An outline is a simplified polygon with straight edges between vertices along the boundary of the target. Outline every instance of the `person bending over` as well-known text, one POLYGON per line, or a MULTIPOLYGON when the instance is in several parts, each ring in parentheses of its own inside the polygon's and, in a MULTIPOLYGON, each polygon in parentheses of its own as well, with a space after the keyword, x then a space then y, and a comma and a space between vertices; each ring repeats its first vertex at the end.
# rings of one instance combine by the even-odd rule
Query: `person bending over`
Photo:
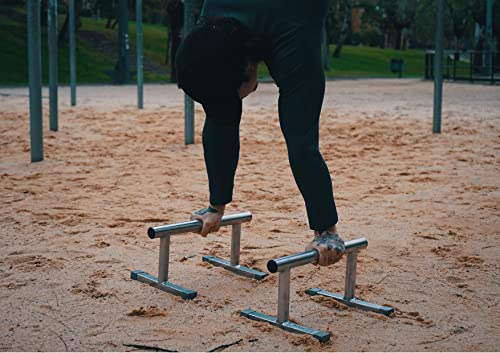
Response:
POLYGON ((319 119, 325 91, 325 81, 321 57, 321 45, 322 29, 326 12, 327 0, 306 1, 302 0, 205 0, 200 19, 195 27, 182 42, 176 57, 178 86, 188 95, 203 106, 206 116, 203 132, 204 157, 209 181, 209 206, 192 214, 191 218, 200 220, 204 223, 200 234, 204 236, 219 229, 226 205, 232 201, 234 179, 239 157, 239 126, 242 113, 242 99, 257 89, 257 74, 259 62, 264 61, 279 89, 279 117, 281 129, 285 137, 290 165, 296 182, 305 202, 310 229, 314 231, 314 237, 306 246, 307 250, 314 249, 319 252, 319 265, 329 265, 338 261, 345 252, 344 242, 338 235, 336 227, 338 220, 329 170, 319 150, 319 119))

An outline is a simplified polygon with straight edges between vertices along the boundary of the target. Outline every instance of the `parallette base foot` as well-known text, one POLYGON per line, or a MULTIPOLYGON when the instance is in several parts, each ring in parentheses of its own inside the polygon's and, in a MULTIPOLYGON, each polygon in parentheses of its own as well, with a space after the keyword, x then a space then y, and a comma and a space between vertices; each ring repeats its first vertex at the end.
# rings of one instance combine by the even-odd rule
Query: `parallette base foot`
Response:
POLYGON ((336 293, 329 292, 318 288, 312 288, 306 291, 310 296, 319 295, 331 298, 345 305, 358 308, 366 311, 370 311, 382 314, 389 316, 390 314, 394 312, 394 308, 390 307, 367 302, 359 299, 354 298, 349 300, 345 299, 343 295, 336 293))
POLYGON ((184 299, 192 299, 197 296, 197 292, 192 290, 188 289, 182 287, 167 281, 159 283, 157 277, 152 276, 140 270, 131 271, 131 279, 139 281, 147 284, 161 290, 181 297, 184 299))
POLYGON ((218 267, 222 267, 226 269, 239 275, 260 280, 261 280, 267 276, 267 273, 262 272, 249 268, 240 265, 234 266, 230 265, 229 261, 213 256, 208 255, 202 257, 202 260, 211 264, 218 267))
POLYGON ((330 341, 330 333, 309 328, 296 324, 292 322, 288 321, 281 323, 278 322, 276 317, 270 316, 251 309, 241 310, 240 315, 249 319, 258 321, 262 321, 270 323, 273 325, 290 332, 310 335, 314 337, 323 343, 330 341))

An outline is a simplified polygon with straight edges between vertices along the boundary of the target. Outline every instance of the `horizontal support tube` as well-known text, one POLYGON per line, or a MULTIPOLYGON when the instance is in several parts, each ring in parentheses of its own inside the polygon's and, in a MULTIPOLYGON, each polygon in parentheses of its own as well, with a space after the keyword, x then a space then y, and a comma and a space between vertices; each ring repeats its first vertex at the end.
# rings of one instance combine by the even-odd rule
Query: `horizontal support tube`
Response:
MULTIPOLYGON (((314 263, 318 261, 318 252, 315 250, 311 250, 307 251, 294 254, 280 258, 271 260, 267 264, 268 270, 272 273, 280 272, 284 270, 300 266, 311 263, 314 263)), ((358 251, 367 247, 369 242, 364 238, 359 238, 357 239, 345 242, 346 253, 358 251)))
MULTIPOLYGON (((147 234, 152 239, 159 238, 176 234, 191 232, 199 232, 202 227, 202 221, 197 220, 190 221, 166 225, 163 225, 149 228, 147 234)), ((227 226, 236 224, 240 224, 246 222, 250 222, 252 218, 252 214, 249 212, 242 212, 244 213, 239 213, 227 215, 223 216, 221 222, 221 226, 227 226)))

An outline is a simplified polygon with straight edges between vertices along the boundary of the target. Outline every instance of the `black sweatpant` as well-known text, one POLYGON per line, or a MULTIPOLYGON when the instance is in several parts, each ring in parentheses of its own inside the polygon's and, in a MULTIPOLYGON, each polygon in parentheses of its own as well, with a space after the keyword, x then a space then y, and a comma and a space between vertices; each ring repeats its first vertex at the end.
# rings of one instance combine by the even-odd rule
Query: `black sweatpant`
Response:
MULTIPOLYGON (((317 0, 310 2, 299 0, 238 0, 206 0, 202 15, 211 16, 230 16, 240 20, 269 42, 270 49, 265 61, 273 78, 280 88, 279 107, 280 125, 287 145, 289 162, 296 182, 305 202, 310 228, 314 230, 323 230, 337 223, 338 219, 329 170, 319 150, 319 120, 325 89, 325 81, 321 58, 321 40, 326 0, 317 0), (275 12, 280 5, 284 11, 275 12), (265 11, 265 6, 269 7, 269 11, 265 11)), ((215 117, 207 116, 203 132, 203 141, 205 161, 209 180, 210 202, 215 205, 226 204, 232 200, 232 194, 239 153, 239 131, 240 116, 234 116, 233 121, 221 123, 215 117)))

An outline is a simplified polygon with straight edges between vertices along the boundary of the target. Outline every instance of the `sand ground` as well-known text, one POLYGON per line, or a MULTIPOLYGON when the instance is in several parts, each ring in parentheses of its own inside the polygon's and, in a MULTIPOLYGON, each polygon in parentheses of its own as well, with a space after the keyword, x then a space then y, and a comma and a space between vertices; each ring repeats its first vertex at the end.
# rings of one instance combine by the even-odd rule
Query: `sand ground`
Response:
MULTIPOLYGON (((192 233, 172 239, 170 272, 172 282, 198 291, 198 298, 188 302, 130 279, 130 270, 140 269, 156 275, 159 242, 145 236, 149 226, 188 220, 190 212, 207 205, 207 182, 200 140, 204 116, 197 106, 196 145, 183 145, 183 97, 173 85, 147 85, 144 111, 135 109, 135 87, 89 86, 78 87, 78 107, 70 107, 67 86, 60 89, 60 132, 48 131, 48 98, 44 89, 45 161, 30 164, 28 102, 27 89, 0 88, 0 302, 1 306, 0 349, 38 351, 130 351, 130 344, 155 346, 178 351, 206 351, 224 344, 238 343, 226 349, 236 351, 413 351, 500 350, 500 87, 446 83, 444 88, 443 134, 432 135, 432 83, 415 80, 362 80, 328 82, 322 118, 320 146, 331 171, 340 219, 339 230, 346 240, 366 236, 370 246, 359 255, 357 294, 363 299, 397 308, 393 318, 345 307, 328 300, 312 299, 303 292, 312 286, 342 292, 345 261, 326 269, 308 265, 292 270, 291 318, 300 324, 331 332, 331 343, 321 345, 311 337, 288 333, 277 328, 240 317, 239 311, 250 307, 274 315, 277 301, 277 275, 270 275, 262 282, 246 279, 202 263, 203 253, 229 257, 229 228, 204 238, 192 233)), ((310 236, 303 202, 293 180, 277 118, 277 91, 272 84, 261 84, 259 91, 246 102, 241 127, 241 156, 233 202, 226 212, 251 211, 255 219, 243 226, 242 263, 264 271, 269 259, 301 251, 310 236)))

